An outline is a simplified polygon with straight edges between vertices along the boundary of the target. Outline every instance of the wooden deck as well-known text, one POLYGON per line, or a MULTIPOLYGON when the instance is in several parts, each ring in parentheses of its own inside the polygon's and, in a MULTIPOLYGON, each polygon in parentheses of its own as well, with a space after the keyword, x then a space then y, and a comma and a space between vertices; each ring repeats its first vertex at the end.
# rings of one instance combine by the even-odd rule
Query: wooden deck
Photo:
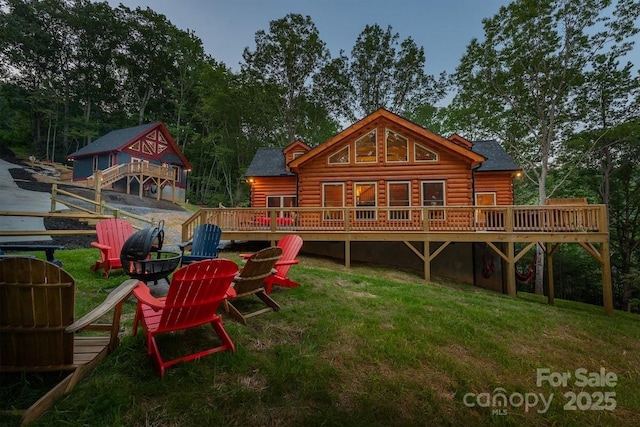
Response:
MULTIPOLYGON (((605 205, 575 205, 513 206, 462 206, 382 208, 284 208, 270 209, 239 208, 201 209, 183 224, 182 241, 190 240, 195 227, 204 223, 215 223, 223 229, 222 240, 275 241, 288 234, 298 234, 306 241, 340 241, 345 243, 345 265, 350 267, 350 243, 357 241, 403 241, 424 263, 424 280, 429 281, 431 277, 430 262, 453 242, 484 242, 498 254, 507 267, 507 294, 516 296, 515 263, 539 242, 546 247, 547 265, 551 266, 553 252, 562 243, 578 243, 601 264, 604 306, 607 313, 611 313, 613 309, 608 227, 605 205), (434 252, 417 248, 416 242, 424 242, 421 248, 430 248, 429 242, 442 242, 434 252), (525 244, 516 254, 515 243, 525 244)), ((549 268, 549 302, 553 302, 552 268, 549 268)))
MULTIPOLYGON (((172 190, 171 202, 175 202, 175 187, 177 180, 177 173, 175 169, 146 162, 132 162, 130 163, 115 165, 102 171, 98 170, 94 172, 94 175, 88 177, 86 183, 87 187, 92 188, 99 194, 102 188, 108 187, 117 181, 126 178, 127 186, 127 194, 130 194, 131 182, 138 182, 139 196, 143 197, 143 189, 144 185, 154 183, 159 189, 167 185, 171 186, 172 190)), ((156 199, 160 200, 161 196, 161 191, 157 191, 156 199)))

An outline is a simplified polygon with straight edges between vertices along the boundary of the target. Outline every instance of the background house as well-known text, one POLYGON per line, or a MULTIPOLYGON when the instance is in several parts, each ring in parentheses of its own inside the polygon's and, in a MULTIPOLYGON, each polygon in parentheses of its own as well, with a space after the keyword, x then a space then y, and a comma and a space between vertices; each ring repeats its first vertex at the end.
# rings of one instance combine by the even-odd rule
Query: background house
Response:
MULTIPOLYGON (((497 141, 471 142, 458 135, 445 138, 384 109, 379 109, 313 149, 298 140, 285 148, 262 148, 258 150, 245 175, 251 186, 251 207, 317 207, 330 208, 351 207, 363 209, 355 211, 354 221, 375 221, 393 228, 394 221, 406 221, 408 215, 416 215, 416 210, 401 210, 408 207, 513 205, 513 181, 521 170, 497 141)), ((503 285, 500 259, 492 262, 493 274, 487 279, 481 273, 488 261, 483 244, 469 242, 452 245, 444 250, 451 254, 439 257, 433 268, 435 273, 500 290, 503 285)), ((402 242, 357 242, 352 249, 352 259, 373 262, 382 262, 420 270, 423 264, 402 242)), ((340 253, 341 248, 332 249, 332 243, 305 244, 305 251, 333 256, 340 253)), ((490 221, 491 218, 476 217, 475 221, 490 221)), ((342 215, 337 209, 334 215, 342 215)))
POLYGON ((73 161, 73 181, 90 181, 96 171, 101 171, 102 176, 110 178, 104 180, 104 186, 113 190, 172 200, 184 201, 186 196, 187 173, 192 167, 163 123, 157 122, 110 132, 67 157, 73 161))

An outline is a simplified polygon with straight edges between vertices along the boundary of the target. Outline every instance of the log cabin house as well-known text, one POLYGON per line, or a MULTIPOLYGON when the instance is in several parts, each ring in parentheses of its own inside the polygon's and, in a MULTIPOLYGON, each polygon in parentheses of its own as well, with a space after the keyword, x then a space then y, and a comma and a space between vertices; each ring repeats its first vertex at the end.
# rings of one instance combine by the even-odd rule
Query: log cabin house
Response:
MULTIPOLYGON (((512 295, 516 294, 516 263, 529 257, 536 244, 546 245, 548 265, 557 246, 568 242, 581 244, 602 266, 604 304, 607 311, 612 310, 607 220, 602 205, 568 206, 557 204, 542 206, 514 206, 513 182, 522 171, 497 141, 470 141, 457 134, 445 138, 384 109, 379 109, 313 149, 299 140, 284 148, 259 148, 244 176, 251 189, 250 208, 222 209, 203 209, 183 225, 183 239, 187 239, 198 223, 213 222, 223 228, 223 238, 231 240, 264 240, 274 242, 286 234, 295 233, 304 237, 304 252, 340 258, 348 266, 352 260, 387 264, 424 272, 424 280, 430 280, 432 274, 451 278, 512 295)), ((549 301, 553 301, 552 263, 549 265, 549 301)))
POLYGON ((73 153, 67 157, 73 161, 73 180, 86 183, 88 187, 99 189, 106 188, 122 192, 137 194, 141 197, 145 196, 173 201, 185 201, 187 173, 192 167, 162 121, 143 125, 112 131, 73 153))

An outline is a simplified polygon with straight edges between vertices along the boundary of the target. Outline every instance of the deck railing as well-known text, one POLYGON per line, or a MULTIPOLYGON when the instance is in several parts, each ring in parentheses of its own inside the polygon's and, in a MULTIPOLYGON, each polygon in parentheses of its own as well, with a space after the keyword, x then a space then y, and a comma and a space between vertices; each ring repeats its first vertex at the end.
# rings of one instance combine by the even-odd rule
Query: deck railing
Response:
MULTIPOLYGON (((176 169, 150 163, 146 162, 132 162, 130 163, 115 165, 100 172, 101 187, 109 185, 127 176, 142 174, 166 179, 175 180, 176 178, 176 169)), ((94 175, 87 178, 87 186, 93 188, 95 185, 95 175, 94 175)))
POLYGON ((183 224, 183 238, 189 238, 197 225, 204 223, 216 223, 226 232, 271 231, 288 232, 387 232, 391 231, 404 232, 457 232, 464 233, 487 232, 514 233, 572 233, 585 232, 608 233, 605 205, 567 206, 519 206, 443 206, 439 207, 317 208, 279 208, 275 209, 233 208, 202 209, 183 224))

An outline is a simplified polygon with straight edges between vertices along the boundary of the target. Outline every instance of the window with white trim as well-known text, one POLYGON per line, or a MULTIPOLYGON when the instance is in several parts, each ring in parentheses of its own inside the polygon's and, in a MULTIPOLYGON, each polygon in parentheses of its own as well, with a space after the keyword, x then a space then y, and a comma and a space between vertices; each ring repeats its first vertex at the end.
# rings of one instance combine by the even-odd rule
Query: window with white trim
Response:
MULTIPOLYGON (((496 210, 479 208, 475 210, 475 219, 479 226, 497 227, 502 225, 502 217, 496 210)), ((475 206, 496 206, 496 192, 479 192, 475 194, 475 206)))
MULTIPOLYGON (((422 200, 422 205, 426 207, 443 206, 445 205, 445 181, 423 181, 421 186, 422 200)), ((445 214, 444 210, 430 210, 429 220, 445 220, 445 214)))
MULTIPOLYGON (((322 187, 323 204, 323 208, 344 208, 344 183, 324 183, 322 187)), ((343 220, 343 212, 341 209, 337 210, 325 209, 323 212, 323 216, 325 220, 343 220)))
POLYGON ((375 129, 355 141, 355 163, 377 163, 377 156, 376 131, 375 129))
MULTIPOLYGON (((297 199, 295 195, 279 195, 275 196, 267 196, 267 208, 292 208, 296 206, 296 201, 297 199)), ((292 213, 289 211, 279 211, 277 215, 281 217, 290 217, 292 213)))
MULTIPOLYGON (((377 184, 374 182, 366 182, 362 183, 354 183, 354 206, 358 208, 375 208, 377 205, 377 184)), ((355 220, 369 220, 376 219, 377 213, 375 209, 369 209, 365 210, 355 210, 355 220)))
MULTIPOLYGON (((389 207, 410 207, 410 182, 389 182, 387 185, 387 198, 389 207)), ((410 215, 409 209, 394 209, 388 211, 388 216, 390 220, 408 220, 410 215)))
POLYGON ((386 162, 408 162, 408 147, 409 139, 391 130, 386 129, 386 162))
POLYGON ((438 154, 431 150, 425 146, 419 143, 415 142, 414 145, 414 161, 419 162, 434 162, 438 161, 438 154))
POLYGON ((349 164, 350 160, 350 147, 351 146, 347 145, 333 154, 328 157, 328 164, 349 164))

